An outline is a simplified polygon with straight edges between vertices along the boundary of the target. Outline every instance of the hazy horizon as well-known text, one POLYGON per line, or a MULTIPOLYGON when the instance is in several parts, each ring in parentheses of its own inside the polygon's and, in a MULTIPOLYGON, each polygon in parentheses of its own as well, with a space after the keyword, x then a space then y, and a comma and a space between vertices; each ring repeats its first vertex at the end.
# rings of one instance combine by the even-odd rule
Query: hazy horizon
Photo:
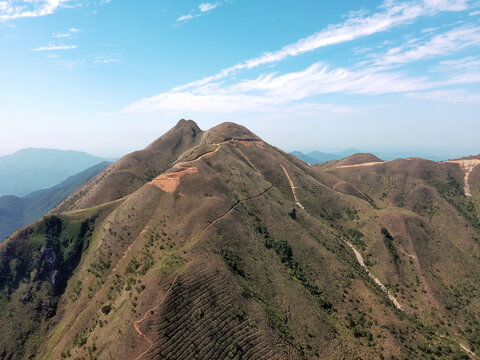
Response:
MULTIPOLYGON (((391 154, 399 156, 414 156, 437 159, 445 159, 461 157, 480 154, 480 146, 467 146, 459 147, 437 146, 423 147, 411 145, 385 145, 385 146, 362 144, 361 142, 353 143, 347 143, 343 146, 336 144, 330 146, 320 143, 316 147, 311 145, 306 146, 299 141, 297 145, 294 140, 284 145, 277 143, 275 137, 270 138, 270 134, 268 130, 264 133, 256 132, 256 134, 271 144, 288 152, 299 151, 305 154, 315 151, 327 153, 336 153, 354 149, 360 152, 370 152, 376 154, 391 154)), ((39 146, 29 146, 21 147, 12 151, 0 149, 0 156, 10 155, 18 151, 29 148, 44 149, 52 149, 68 151, 78 151, 105 158, 119 158, 127 154, 144 148, 171 128, 168 128, 155 135, 150 134, 150 139, 146 136, 136 139, 129 145, 124 145, 123 150, 114 148, 110 149, 99 149, 84 147, 54 147, 38 142, 39 146), (140 143, 139 139, 145 140, 145 143, 140 143)), ((216 124, 206 127, 197 122, 202 130, 207 130, 216 124)), ((172 123, 172 128, 175 124, 176 123, 172 123)), ((251 127, 250 129, 255 132, 251 127)))

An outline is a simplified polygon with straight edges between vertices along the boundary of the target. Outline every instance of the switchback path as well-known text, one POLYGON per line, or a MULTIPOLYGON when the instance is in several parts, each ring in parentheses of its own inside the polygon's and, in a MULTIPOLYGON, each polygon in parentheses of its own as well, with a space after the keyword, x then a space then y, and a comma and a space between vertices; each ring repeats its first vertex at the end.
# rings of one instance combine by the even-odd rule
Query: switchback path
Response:
MULTIPOLYGON (((148 348, 141 354, 134 359, 137 360, 141 359, 153 346, 154 342, 140 330, 139 326, 146 318, 150 312, 160 307, 165 301, 167 297, 171 291, 180 273, 177 273, 167 291, 161 301, 157 305, 150 309, 146 311, 144 315, 141 319, 134 321, 133 325, 137 333, 141 336, 150 344, 148 348)), ((222 219, 226 217, 240 204, 247 201, 252 200, 261 196, 270 190, 273 186, 269 186, 269 187, 258 194, 238 201, 224 214, 218 217, 207 225, 202 232, 200 236, 207 230, 216 223, 222 219)))
POLYGON ((154 343, 154 342, 141 331, 139 327, 139 324, 144 321, 150 312, 153 311, 161 306, 165 301, 176 281, 180 273, 177 273, 159 304, 158 304, 154 307, 148 310, 147 311, 141 319, 134 321, 133 325, 138 334, 141 336, 150 344, 148 348, 141 354, 135 358, 135 360, 139 360, 140 359, 153 347, 154 343))
POLYGON ((179 162, 173 165, 171 169, 161 174, 147 184, 155 186, 166 192, 172 193, 177 189, 180 184, 180 178, 184 175, 190 173, 190 174, 199 172, 198 171, 197 167, 192 164, 206 157, 212 156, 214 154, 219 151, 222 145, 228 143, 232 143, 248 163, 256 170, 255 166, 241 150, 237 147, 236 142, 243 143, 264 143, 260 140, 250 139, 229 139, 224 141, 212 144, 210 144, 217 147, 212 150, 199 155, 193 159, 179 162))

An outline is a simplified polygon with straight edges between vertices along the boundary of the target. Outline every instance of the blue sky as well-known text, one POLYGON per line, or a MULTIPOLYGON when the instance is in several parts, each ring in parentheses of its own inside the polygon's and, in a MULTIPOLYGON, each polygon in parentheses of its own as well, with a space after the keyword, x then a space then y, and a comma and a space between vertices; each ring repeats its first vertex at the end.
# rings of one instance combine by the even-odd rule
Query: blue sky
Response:
POLYGON ((480 0, 337 1, 323 0, 220 0, 211 2, 174 0, 0 0, 0 156, 25 147, 45 147, 81 150, 104 156, 115 156, 142 148, 169 129, 181 118, 193 118, 204 130, 222 121, 233 121, 243 124, 271 143, 286 150, 315 150, 332 151, 355 147, 366 151, 411 149, 443 152, 454 155, 480 153, 480 0))

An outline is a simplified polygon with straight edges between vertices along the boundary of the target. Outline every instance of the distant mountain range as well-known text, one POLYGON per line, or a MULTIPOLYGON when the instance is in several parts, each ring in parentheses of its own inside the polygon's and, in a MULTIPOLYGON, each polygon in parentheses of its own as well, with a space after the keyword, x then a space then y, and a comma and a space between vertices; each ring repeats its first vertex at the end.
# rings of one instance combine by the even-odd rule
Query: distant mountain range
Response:
POLYGON ((28 148, 17 151, 13 154, 0 157, 0 195, 15 195, 21 197, 38 190, 49 188, 60 183, 69 177, 78 173, 101 162, 109 160, 82 152, 74 151, 67 151, 52 149, 46 149, 28 148))
MULTIPOLYGON (((387 161, 402 158, 412 158, 410 157, 422 158, 434 161, 443 161, 445 160, 464 156, 464 154, 448 154, 445 152, 437 152, 418 149, 419 150, 389 151, 368 151, 378 157, 387 161)), ((334 160, 339 160, 357 153, 367 153, 367 151, 351 148, 346 150, 332 153, 317 151, 307 153, 303 153, 299 151, 294 151, 290 153, 312 165, 334 160)))
POLYGON ((98 164, 70 177, 61 183, 50 188, 31 193, 23 197, 19 197, 14 195, 7 195, 0 197, 0 242, 4 240, 16 230, 37 220, 55 206, 64 200, 73 192, 100 172, 111 163, 108 162, 102 162, 98 164))

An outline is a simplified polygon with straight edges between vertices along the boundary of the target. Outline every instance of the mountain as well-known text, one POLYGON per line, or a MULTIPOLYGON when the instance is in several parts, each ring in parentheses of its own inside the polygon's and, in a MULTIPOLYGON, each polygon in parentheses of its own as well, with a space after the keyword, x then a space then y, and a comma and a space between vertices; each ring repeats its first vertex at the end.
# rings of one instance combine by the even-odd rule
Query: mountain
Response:
POLYGON ((65 199, 78 188, 103 170, 110 163, 106 162, 102 162, 69 178, 61 183, 48 189, 40 190, 27 195, 22 198, 12 195, 8 195, 0 197, 0 242, 4 240, 11 234, 18 229, 37 220, 65 199))
POLYGON ((67 151, 51 149, 43 149, 30 148, 17 151, 13 154, 0 157, 0 195, 15 195, 21 197, 33 192, 39 190, 51 187, 59 183, 69 177, 97 164, 107 160, 102 158, 90 155, 86 153, 75 151, 67 151))
POLYGON ((310 164, 314 164, 321 163, 325 161, 333 160, 335 159, 334 155, 331 159, 329 156, 328 160, 320 160, 317 158, 303 153, 298 151, 294 151, 289 154, 291 154, 310 164))
POLYGON ((42 220, 19 231, 0 245, 0 357, 7 359, 228 359, 468 359, 480 351, 480 216, 480 167, 467 162, 436 162, 420 159, 402 159, 386 162, 365 153, 329 167, 313 166, 268 144, 242 126, 226 122, 203 132, 193 121, 181 120, 176 126, 145 149, 123 157, 77 190, 42 220))
POLYGON ((302 153, 303 152, 295 151, 291 152, 291 154, 303 160, 312 165, 334 160, 339 160, 354 154, 362 152, 354 148, 334 153, 327 153, 318 151, 314 151, 306 154, 302 153))
POLYGON ((315 164, 317 168, 345 167, 372 165, 379 163, 384 162, 383 160, 372 154, 368 153, 357 153, 346 157, 340 160, 333 160, 318 164, 315 164))

